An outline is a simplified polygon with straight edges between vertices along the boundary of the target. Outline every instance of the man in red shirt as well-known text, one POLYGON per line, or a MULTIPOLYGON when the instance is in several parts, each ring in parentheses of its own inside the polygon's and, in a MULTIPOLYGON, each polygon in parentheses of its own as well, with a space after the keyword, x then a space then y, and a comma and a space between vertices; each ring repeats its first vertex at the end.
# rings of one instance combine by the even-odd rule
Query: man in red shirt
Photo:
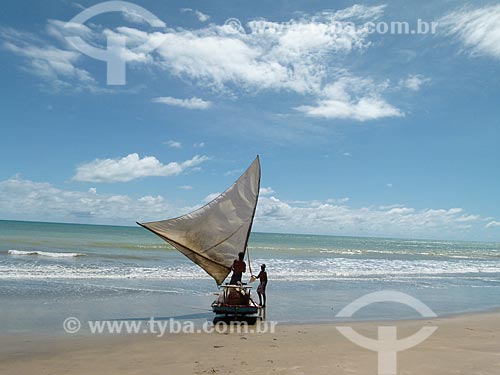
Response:
POLYGON ((233 272, 230 282, 230 285, 235 285, 239 282, 241 282, 242 274, 242 273, 246 272, 246 264, 243 259, 244 259, 244 254, 245 253, 241 252, 238 255, 239 259, 235 259, 231 268, 233 272))

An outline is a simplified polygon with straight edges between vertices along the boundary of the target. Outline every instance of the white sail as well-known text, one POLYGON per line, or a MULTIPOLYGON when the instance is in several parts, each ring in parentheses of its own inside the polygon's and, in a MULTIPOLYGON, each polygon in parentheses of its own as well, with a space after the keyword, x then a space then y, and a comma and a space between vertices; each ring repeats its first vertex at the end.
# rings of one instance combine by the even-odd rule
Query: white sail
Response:
POLYGON ((258 156, 242 176, 230 187, 226 191, 204 206, 188 214, 173 219, 138 224, 148 229, 169 243, 195 263, 201 267, 216 280, 218 286, 222 283, 230 272, 232 263, 239 252, 245 252, 256 208, 260 185, 260 164, 258 156))

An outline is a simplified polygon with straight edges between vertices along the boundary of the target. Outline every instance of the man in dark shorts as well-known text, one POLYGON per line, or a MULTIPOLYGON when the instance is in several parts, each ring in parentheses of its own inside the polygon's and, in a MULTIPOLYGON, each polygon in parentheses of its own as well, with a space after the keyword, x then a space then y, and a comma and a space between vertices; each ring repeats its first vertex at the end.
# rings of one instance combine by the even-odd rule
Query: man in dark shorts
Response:
POLYGON ((267 265, 263 264, 261 266, 261 270, 258 276, 256 276, 260 281, 260 283, 257 289, 257 291, 259 298, 259 303, 261 307, 265 307, 266 301, 266 295, 267 277, 266 266, 267 265))
POLYGON ((230 282, 230 285, 237 285, 238 282, 241 282, 242 274, 242 273, 246 272, 246 264, 243 259, 245 254, 241 251, 238 255, 239 259, 235 259, 231 268, 233 272, 230 282))

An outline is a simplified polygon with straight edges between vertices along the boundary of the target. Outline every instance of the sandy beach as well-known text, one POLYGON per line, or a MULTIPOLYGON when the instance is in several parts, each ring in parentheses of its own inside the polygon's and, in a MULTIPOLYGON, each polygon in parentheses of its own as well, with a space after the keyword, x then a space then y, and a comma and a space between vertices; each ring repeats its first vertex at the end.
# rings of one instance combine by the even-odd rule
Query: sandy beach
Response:
POLYGON ((267 375, 500 375, 500 146, 500 0, 396 1, 296 1, 4 0, 0 13, 1 102, 0 173, 0 375, 267 375))
MULTIPOLYGON (((95 335, 81 336, 61 335, 57 336, 17 335, 0 337, 0 373, 5 374, 157 374, 320 374, 377 374, 377 353, 356 346, 337 332, 335 324, 278 325, 274 334, 236 333, 170 334, 160 338, 150 335, 95 335)), ((497 374, 500 364, 500 313, 466 315, 418 321, 348 323, 361 334, 375 338, 378 325, 397 325, 399 339, 412 335, 423 326, 437 326, 438 330, 427 340, 418 346, 398 354, 398 373, 434 375, 453 374, 497 374)))

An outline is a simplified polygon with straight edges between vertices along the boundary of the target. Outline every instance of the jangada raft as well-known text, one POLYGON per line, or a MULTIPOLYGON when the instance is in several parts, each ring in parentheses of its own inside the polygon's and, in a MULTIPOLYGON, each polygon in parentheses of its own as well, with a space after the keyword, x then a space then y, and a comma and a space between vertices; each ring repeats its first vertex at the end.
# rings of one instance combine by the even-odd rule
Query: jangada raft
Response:
POLYGON ((170 244, 213 277, 220 289, 218 297, 212 304, 212 310, 217 314, 234 317, 254 315, 259 312, 259 306, 251 299, 251 286, 222 284, 231 271, 231 267, 239 252, 246 253, 248 241, 255 214, 258 199, 260 184, 260 163, 258 155, 250 166, 237 181, 224 192, 204 206, 188 214, 172 219, 138 224, 154 233, 170 244))

